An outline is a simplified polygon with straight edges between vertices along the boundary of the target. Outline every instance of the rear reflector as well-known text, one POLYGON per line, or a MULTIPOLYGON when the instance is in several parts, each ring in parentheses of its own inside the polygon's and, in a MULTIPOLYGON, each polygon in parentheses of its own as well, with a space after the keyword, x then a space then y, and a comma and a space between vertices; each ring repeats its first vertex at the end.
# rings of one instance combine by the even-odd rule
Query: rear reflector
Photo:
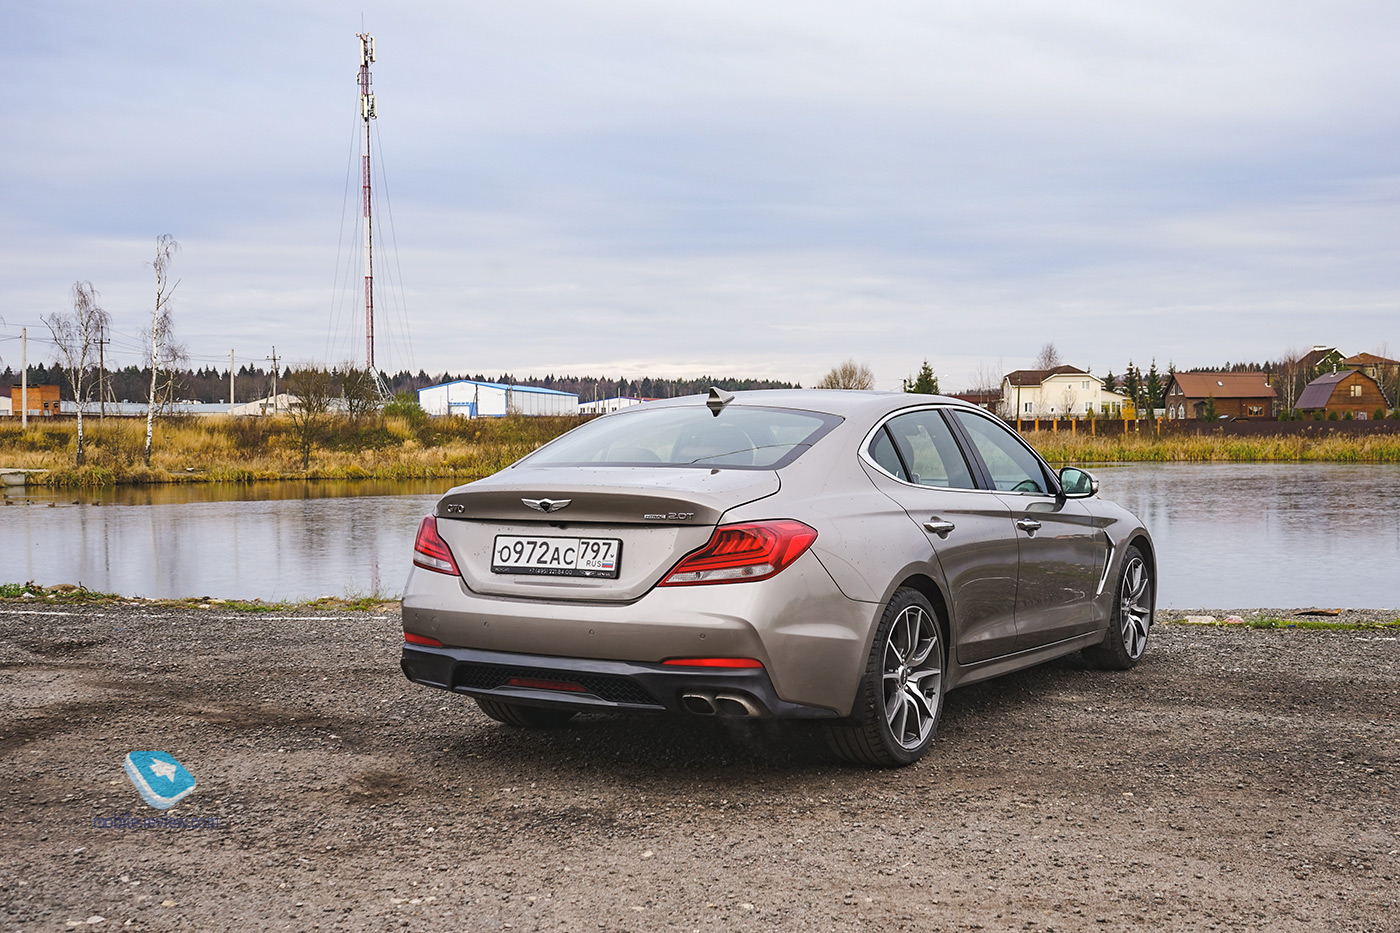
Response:
POLYGON ((441 573, 461 576, 449 547, 438 533, 435 516, 429 515, 424 517, 420 524, 414 546, 414 564, 425 569, 441 573))
POLYGON ((776 575, 803 554, 817 538, 816 530, 796 520, 783 519, 718 526, 705 546, 685 557, 659 585, 672 586, 749 582, 766 579, 776 575))
POLYGON ((404 642, 431 647, 444 647, 444 644, 438 640, 430 637, 408 632, 404 632, 404 642))
POLYGON ((664 661, 663 664, 667 666, 674 666, 708 668, 747 669, 763 669, 763 664, 756 659, 740 658, 678 658, 664 661))
POLYGON ((537 689, 573 692, 587 692, 584 686, 575 683, 520 677, 514 677, 506 681, 507 685, 537 689))

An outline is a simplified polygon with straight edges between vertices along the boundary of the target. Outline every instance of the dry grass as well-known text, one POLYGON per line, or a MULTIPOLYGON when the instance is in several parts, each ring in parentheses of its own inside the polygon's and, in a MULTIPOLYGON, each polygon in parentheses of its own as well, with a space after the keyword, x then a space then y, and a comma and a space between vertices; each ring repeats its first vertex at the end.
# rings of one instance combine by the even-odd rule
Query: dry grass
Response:
POLYGON ((1228 437, 1219 435, 1158 437, 1152 434, 1073 434, 1065 432, 1031 431, 1022 435, 1049 460, 1058 463, 1132 462, 1257 462, 1280 461, 1365 462, 1400 463, 1400 435, 1331 436, 1316 438, 1295 435, 1228 437))
POLYGON ((150 483, 223 481, 238 482, 287 478, 338 479, 452 478, 464 481, 492 474, 581 422, 579 418, 428 419, 396 417, 333 420, 313 451, 310 470, 303 471, 292 422, 286 418, 236 418, 212 416, 169 419, 156 424, 151 467, 143 465, 144 421, 123 419, 85 422, 87 464, 76 468, 76 423, 70 422, 43 424, 22 432, 18 424, 0 426, 0 466, 51 471, 32 482, 73 487, 150 483))

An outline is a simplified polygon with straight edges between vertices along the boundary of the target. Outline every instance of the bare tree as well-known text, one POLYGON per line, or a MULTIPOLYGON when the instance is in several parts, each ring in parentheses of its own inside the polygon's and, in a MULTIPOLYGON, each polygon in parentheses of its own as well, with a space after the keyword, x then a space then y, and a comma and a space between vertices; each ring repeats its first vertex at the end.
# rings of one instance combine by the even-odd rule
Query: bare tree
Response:
POLYGON ((310 456, 315 444, 323 438, 330 422, 333 402, 337 395, 336 381, 333 372, 309 365, 292 371, 287 379, 287 392, 293 396, 289 409, 295 439, 302 458, 302 467, 304 471, 309 469, 310 456))
POLYGON ((1075 405, 1077 401, 1077 394, 1074 388, 1067 384, 1062 393, 1061 400, 1064 413, 1067 418, 1073 418, 1075 405))
POLYGON ((77 408, 77 439, 76 464, 81 467, 85 462, 83 408, 92 387, 87 375, 94 364, 102 333, 110 324, 110 316, 100 307, 98 294, 90 282, 75 282, 72 288, 73 310, 69 313, 57 312, 41 318, 50 331, 57 349, 58 361, 63 365, 77 408))
POLYGON ((1390 350, 1387 342, 1383 342, 1374 353, 1382 359, 1377 365, 1376 377, 1388 404, 1394 408, 1400 408, 1400 364, 1390 361, 1390 350))
MULTIPOLYGON (((171 374, 184 353, 183 347, 176 347, 171 337, 173 323, 169 304, 178 281, 171 285, 168 279, 169 264, 180 248, 178 243, 169 233, 157 237, 155 258, 151 264, 156 276, 156 290, 152 321, 149 331, 151 379, 148 403, 144 457, 145 466, 150 467, 154 418, 159 396, 159 374, 163 366, 171 374), (176 354, 172 358, 172 348, 176 354)), ((167 378, 167 388, 173 390, 173 374, 167 378)))
POLYGON ((1061 361, 1057 350, 1053 342, 1046 342, 1042 347, 1037 357, 1033 368, 1039 370, 1048 370, 1060 365, 1061 361))
POLYGON ((874 388, 875 378, 868 364, 858 362, 853 359, 847 359, 827 373, 817 384, 815 388, 832 389, 846 389, 869 390, 874 388))
POLYGON ((379 389, 374 374, 370 370, 347 363, 341 367, 339 380, 340 396, 343 402, 345 412, 353 419, 358 419, 376 410, 380 403, 379 389))
POLYGON ((1276 363, 1277 370, 1276 389, 1281 410, 1292 411, 1299 396, 1306 378, 1302 361, 1303 354, 1290 345, 1284 352, 1276 363))

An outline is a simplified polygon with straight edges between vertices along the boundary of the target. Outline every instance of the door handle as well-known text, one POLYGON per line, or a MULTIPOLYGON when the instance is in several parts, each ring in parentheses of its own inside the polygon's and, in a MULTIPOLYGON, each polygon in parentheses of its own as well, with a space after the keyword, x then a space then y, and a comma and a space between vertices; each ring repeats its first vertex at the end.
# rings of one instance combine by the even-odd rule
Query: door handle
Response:
POLYGON ((1016 526, 1020 529, 1030 534, 1041 528, 1041 523, 1035 520, 1027 518, 1017 519, 1016 526))
POLYGON ((939 520, 931 520, 923 523, 923 528, 927 531, 946 539, 949 533, 956 529, 954 522, 939 520))

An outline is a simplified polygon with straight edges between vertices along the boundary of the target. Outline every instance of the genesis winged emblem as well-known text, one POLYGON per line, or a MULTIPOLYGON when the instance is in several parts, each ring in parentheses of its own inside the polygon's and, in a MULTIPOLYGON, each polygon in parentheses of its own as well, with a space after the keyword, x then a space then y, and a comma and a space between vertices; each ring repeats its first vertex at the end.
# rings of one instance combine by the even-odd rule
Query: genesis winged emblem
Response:
POLYGON ((522 498, 521 502, 529 508, 546 513, 549 513, 566 507, 571 504, 572 499, 551 500, 546 498, 538 499, 530 499, 522 498))

